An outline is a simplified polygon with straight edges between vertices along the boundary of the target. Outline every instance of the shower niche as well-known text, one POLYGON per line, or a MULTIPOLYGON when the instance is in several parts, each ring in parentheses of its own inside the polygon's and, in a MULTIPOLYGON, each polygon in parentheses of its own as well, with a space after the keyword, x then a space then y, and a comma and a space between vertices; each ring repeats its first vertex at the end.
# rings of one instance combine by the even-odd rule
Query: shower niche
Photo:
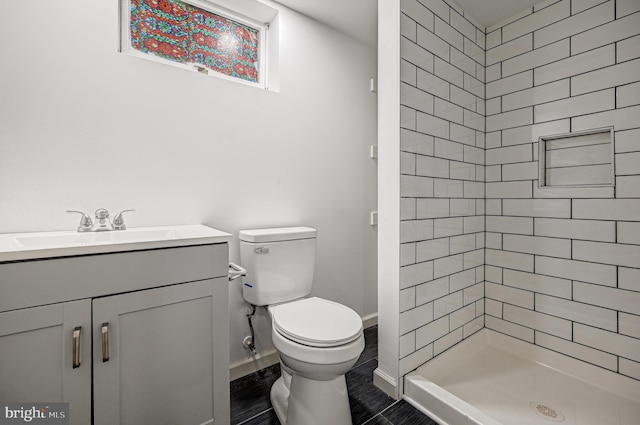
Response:
POLYGON ((613 186, 615 182, 614 159, 614 132, 613 127, 605 128, 547 136, 540 136, 539 141, 539 188, 594 187, 613 186))

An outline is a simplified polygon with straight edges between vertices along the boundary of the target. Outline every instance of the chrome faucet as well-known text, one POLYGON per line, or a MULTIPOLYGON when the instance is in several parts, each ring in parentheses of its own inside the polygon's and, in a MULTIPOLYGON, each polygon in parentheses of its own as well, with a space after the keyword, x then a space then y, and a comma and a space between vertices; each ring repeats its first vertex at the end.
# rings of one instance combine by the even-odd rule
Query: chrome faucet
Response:
POLYGON ((77 229, 78 232, 92 232, 118 230, 125 230, 126 226, 124 222, 123 213, 136 210, 132 209, 123 210, 115 215, 113 222, 109 221, 109 213, 107 209, 100 208, 95 211, 95 222, 86 214, 84 212, 75 210, 67 210, 66 213, 77 213, 83 215, 77 229))

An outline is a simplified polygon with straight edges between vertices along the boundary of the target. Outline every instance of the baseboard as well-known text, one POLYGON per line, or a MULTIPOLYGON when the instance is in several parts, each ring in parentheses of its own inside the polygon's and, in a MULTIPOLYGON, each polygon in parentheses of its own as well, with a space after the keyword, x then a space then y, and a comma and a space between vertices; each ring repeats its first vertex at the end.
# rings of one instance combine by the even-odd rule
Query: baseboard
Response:
MULTIPOLYGON (((270 349, 253 357, 241 360, 230 365, 230 379, 231 381, 258 371, 265 368, 273 365, 279 362, 279 357, 277 351, 274 349, 270 349)), ((378 325, 378 313, 373 313, 362 317, 363 325, 364 329, 378 325)))
POLYGON ((265 368, 273 365, 279 362, 279 357, 277 352, 275 349, 271 349, 250 358, 241 360, 230 365, 230 379, 231 381, 258 371, 265 368))
POLYGON ((373 382, 375 386, 394 399, 398 399, 399 396, 397 382, 390 376, 378 368, 375 368, 373 375, 373 382))

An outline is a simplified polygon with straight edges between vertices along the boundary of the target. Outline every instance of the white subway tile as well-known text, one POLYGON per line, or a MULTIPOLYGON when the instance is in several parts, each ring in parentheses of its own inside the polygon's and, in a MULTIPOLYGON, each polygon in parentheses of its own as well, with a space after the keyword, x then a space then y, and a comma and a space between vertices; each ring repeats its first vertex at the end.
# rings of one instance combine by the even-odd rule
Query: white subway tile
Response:
POLYGON ((411 153, 401 152, 400 155, 400 173, 403 174, 415 175, 415 159, 416 155, 411 153))
POLYGON ((573 55, 602 46, 633 36, 637 35, 637 30, 640 26, 640 14, 633 14, 581 33, 571 37, 571 53, 573 55))
POLYGON ((580 282, 573 282, 573 300, 579 301, 632 314, 640 314, 640 292, 631 291, 624 289, 591 284, 580 282))
POLYGON ((461 290, 443 297, 433 301, 434 309, 434 320, 444 316, 449 314, 463 306, 463 294, 461 290))
POLYGON ((531 199, 515 200, 505 199, 503 202, 503 214, 511 216, 555 217, 562 218, 569 218, 571 214, 571 203, 569 199, 563 200, 531 199))
POLYGON ((501 28, 499 28, 495 30, 487 33, 486 36, 486 45, 485 47, 487 51, 501 44, 502 44, 501 32, 501 28))
MULTIPOLYGON (((454 123, 450 123, 450 140, 468 145, 475 145, 475 130, 454 123)), ((452 99, 453 97, 453 87, 452 89, 452 99)))
POLYGON ((419 176, 401 175, 400 178, 400 191, 402 197, 433 197, 433 179, 431 178, 419 176))
POLYGON ((410 309, 415 307, 415 286, 410 288, 404 289, 400 291, 399 301, 399 305, 400 313, 410 309))
POLYGON ((619 288, 633 291, 640 292, 640 269, 634 268, 627 268, 619 267, 618 286, 619 288))
POLYGON ((576 14, 593 7, 606 1, 607 0, 572 0, 572 14, 576 14))
POLYGON ((640 316, 636 315, 632 315, 625 313, 619 313, 619 331, 620 333, 640 339, 640 316))
POLYGON ((475 234, 470 234, 468 235, 461 235, 455 236, 450 238, 450 254, 452 255, 471 251, 475 249, 475 234))
POLYGON ((459 13, 452 11, 450 14, 450 22, 451 26, 470 40, 476 40, 476 27, 464 17, 459 13))
POLYGON ((416 22, 405 14, 401 14, 400 19, 400 35, 416 43, 416 36, 417 26, 416 22))
POLYGON ((487 265, 485 267, 485 280, 488 281, 501 284, 503 281, 503 276, 502 278, 503 268, 487 265))
POLYGON ((616 286, 616 266, 614 266, 573 260, 548 257, 536 256, 535 261, 535 267, 536 273, 562 278, 594 283, 601 285, 616 286))
POLYGON ((539 104, 551 101, 569 97, 570 93, 570 79, 564 79, 553 83, 541 85, 536 87, 505 95, 502 98, 502 109, 506 111, 539 104))
POLYGON ((492 249, 501 250, 502 248, 502 235, 503 234, 499 233, 488 232, 486 235, 486 247, 492 249))
POLYGON ((541 332, 536 332, 535 339, 535 344, 544 347, 584 361, 613 371, 617 371, 617 357, 611 354, 585 346, 586 345, 578 344, 541 332))
POLYGON ((622 244, 585 241, 573 240, 573 258, 576 259, 601 263, 632 267, 636 267, 640 265, 640 246, 622 244))
POLYGON ((464 113, 464 125, 471 128, 484 133, 485 127, 485 117, 472 111, 466 110, 465 108, 464 113))
POLYGON ((490 282, 485 282, 485 298, 495 300, 504 303, 515 305, 532 310, 534 307, 534 293, 507 286, 495 284, 490 282))
POLYGON ((557 61, 570 56, 570 46, 569 39, 565 39, 545 46, 504 61, 502 64, 502 73, 503 77, 515 74, 527 70, 533 69, 549 63, 557 61))
POLYGON ((533 34, 528 34, 514 40, 501 44, 486 51, 486 65, 489 66, 529 51, 533 49, 533 34))
POLYGON ((463 87, 464 83, 464 74, 462 71, 448 63, 448 59, 444 60, 436 57, 434 61, 434 73, 441 78, 459 87, 463 87))
POLYGON ((476 96, 462 89, 455 86, 451 86, 451 102, 470 110, 475 110, 476 106, 477 100, 476 96))
POLYGON ((484 151, 483 149, 465 145, 463 151, 463 158, 464 162, 479 165, 484 165, 484 151))
MULTIPOLYGON (((450 291, 453 292, 459 291, 472 286, 476 284, 476 276, 475 269, 469 269, 449 276, 450 282, 450 291)), ((464 302, 465 305, 469 304, 468 302, 464 302)))
POLYGON ((560 20, 570 15, 570 0, 563 0, 553 5, 548 7, 523 18, 513 23, 507 25, 502 29, 503 37, 503 41, 511 40, 524 34, 533 32, 552 23, 560 20))
POLYGON ((538 180, 538 162, 525 162, 527 163, 508 164, 502 165, 502 180, 505 181, 528 180, 538 180))
POLYGON ((629 39, 622 40, 616 43, 617 53, 617 61, 622 62, 626 61, 640 57, 640 35, 637 36, 628 38, 629 39))
POLYGON ((440 118, 436 117, 432 115, 417 112, 416 125, 416 130, 422 133, 439 137, 446 139, 449 137, 449 122, 440 118))
POLYGON ((513 181, 511 182, 492 182, 486 183, 485 193, 487 198, 532 198, 532 183, 529 181, 513 181))
POLYGON ((577 323, 574 323, 574 341, 600 350, 627 358, 636 361, 640 361, 640 339, 625 336, 577 323))
POLYGON ((616 19, 620 18, 635 12, 640 11, 640 3, 636 0, 616 0, 616 19))
POLYGON ((402 129, 412 130, 416 130, 416 124, 417 120, 416 115, 417 114, 415 110, 401 105, 400 108, 400 125, 402 129))
POLYGON ((449 21, 450 7, 442 0, 420 0, 420 4, 421 3, 430 10, 442 19, 447 22, 449 21))
POLYGON ((484 265, 484 249, 478 249, 473 251, 467 252, 463 254, 463 269, 473 268, 480 267, 484 265))
POLYGON ((434 197, 455 198, 463 198, 463 182, 461 181, 445 179, 435 179, 434 184, 434 197))
POLYGON ((400 268, 400 284, 401 288, 405 288, 421 284, 421 283, 431 281, 433 278, 433 262, 424 262, 422 263, 412 264, 400 268))
POLYGON ((534 268, 534 257, 533 255, 494 250, 490 249, 486 249, 486 264, 506 268, 530 272, 533 272, 534 268))
POLYGON ((534 70, 530 70, 524 72, 500 79, 486 84, 486 98, 492 98, 498 96, 532 87, 534 79, 534 70))
POLYGON ((464 217, 464 234, 483 232, 485 229, 485 223, 484 216, 471 216, 467 217, 464 217))
MULTIPOLYGON (((627 175, 640 174, 640 152, 634 152, 630 153, 626 153, 618 154, 615 157, 616 175, 627 175)), ((638 140, 638 145, 637 149, 640 149, 640 140, 638 140)))
POLYGON ((491 316, 485 316, 485 326, 488 328, 531 343, 534 344, 534 330, 526 327, 491 316))
POLYGON ((604 221, 590 220, 570 219, 536 218, 534 222, 535 235, 540 236, 547 236, 573 239, 577 239, 608 242, 614 242, 616 238, 616 226, 614 221, 604 221))
POLYGON ((547 314, 563 318, 569 320, 613 331, 617 331, 617 312, 613 310, 564 299, 549 296, 541 294, 536 294, 535 299, 535 310, 547 314))
POLYGON ((445 335, 449 332, 449 317, 443 317, 432 322, 416 330, 416 348, 421 348, 431 343, 437 339, 445 335))
POLYGON ((514 217, 492 216, 488 215, 486 218, 486 231, 491 232, 496 232, 531 235, 533 234, 533 218, 525 217, 514 217))
POLYGON ((433 357, 433 345, 428 345, 408 355, 400 360, 399 365, 400 372, 400 376, 403 376, 408 373, 425 363, 433 357))
POLYGON ((401 82, 404 82, 415 86, 416 84, 417 67, 409 62, 408 62, 403 59, 402 58, 400 66, 400 78, 401 82))
POLYGON ((485 301, 485 314, 490 315, 498 318, 502 318, 502 303, 499 302, 491 299, 486 298, 485 301))
POLYGON ((429 136, 421 133, 405 129, 400 129, 400 140, 401 150, 404 151, 426 155, 433 155, 434 151, 434 140, 433 136, 429 136))
POLYGON ((406 356, 414 352, 415 350, 415 332, 411 332, 400 337, 399 350, 399 356, 401 359, 406 356))
POLYGON ((432 301, 438 298, 440 298, 449 294, 449 277, 444 277, 425 283, 421 284, 416 287, 416 305, 421 305, 432 301))
POLYGON ((434 238, 434 227, 433 220, 410 220, 408 221, 401 221, 400 226, 400 239, 401 243, 412 242, 434 238))
POLYGON ((415 172, 417 175, 435 177, 449 177, 449 160, 427 156, 418 155, 416 159, 416 165, 415 172))
POLYGON ((574 13, 572 17, 564 19, 534 32, 534 47, 536 48, 563 39, 614 20, 614 1, 612 0, 578 14, 574 13))
POLYGON ((455 218, 444 218, 434 219, 434 237, 437 238, 462 234, 463 230, 463 217, 457 217, 455 218))
POLYGON ((415 43, 401 36, 400 44, 401 52, 401 58, 404 59, 420 68, 433 73, 434 67, 434 56, 429 52, 415 43))
POLYGON ((435 99, 434 115, 438 117, 446 120, 455 122, 461 125, 464 123, 463 118, 463 110, 461 107, 442 99, 436 98, 435 99))
POLYGON ((615 108, 615 93, 614 88, 600 91, 551 102, 535 106, 534 111, 535 121, 539 122, 555 120, 603 111, 610 110, 615 108))
POLYGON ((469 216, 475 214, 475 199, 451 199, 450 204, 451 216, 469 216))
MULTIPOLYGON (((640 245, 640 222, 618 222, 617 229, 618 240, 617 241, 618 243, 627 244, 633 244, 640 245)), ((640 260, 638 265, 640 268, 640 260)))
POLYGON ((487 83, 493 82, 493 81, 501 79, 502 76, 501 71, 501 65, 500 63, 496 63, 496 64, 486 67, 485 72, 485 78, 487 83))
POLYGON ((400 266, 404 266, 415 263, 415 243, 400 244, 400 266))
POLYGON ((502 111, 502 99, 501 97, 497 97, 486 101, 486 116, 498 114, 502 111))
POLYGON ((433 321, 433 303, 428 303, 406 311, 401 313, 399 322, 400 330, 400 334, 402 335, 419 328, 433 321))
POLYGON ((502 166, 500 165, 494 165, 492 166, 487 166, 486 169, 486 182, 492 182, 501 181, 502 179, 502 166))
POLYGON ((429 72, 425 71, 421 69, 417 69, 417 86, 419 89, 427 91, 435 96, 445 99, 449 99, 449 88, 450 84, 446 81, 436 76, 429 72))
POLYGON ((536 185, 534 188, 534 198, 571 198, 575 199, 586 198, 614 198, 614 192, 613 187, 572 187, 568 188, 556 187, 548 187, 540 188, 536 185))
POLYGON ((531 328, 551 334, 564 339, 571 340, 572 334, 572 325, 571 321, 530 310, 507 304, 503 306, 503 319, 531 328))
POLYGON ((636 362, 623 358, 619 358, 619 372, 620 374, 628 376, 637 380, 640 380, 640 362, 636 362))
MULTIPOLYGON (((487 28, 487 32, 495 31, 495 29, 503 27, 509 24, 527 16, 533 14, 533 7, 528 7, 523 10, 495 24, 487 28)), ((507 40, 502 40, 505 41, 507 40)))
POLYGON ((435 239, 418 242, 416 245, 416 261, 419 262, 425 261, 432 260, 436 258, 441 258, 449 255, 449 238, 443 238, 441 239, 435 239))
MULTIPOLYGON (((476 166, 473 164, 469 164, 461 162, 455 161, 451 161, 450 170, 450 177, 453 179, 470 180, 474 180, 476 172, 475 170, 476 166)), ((463 191, 463 196, 465 196, 464 193, 463 191)))
POLYGON ((486 129, 488 132, 526 125, 533 123, 533 107, 528 107, 487 117, 486 120, 486 129))
POLYGON ((602 68, 615 63, 615 50, 614 45, 609 45, 577 55, 537 68, 533 71, 535 86, 581 74, 595 69, 602 68))
POLYGON ((485 194, 484 190, 485 188, 484 184, 480 182, 472 182, 465 181, 463 184, 463 196, 466 198, 484 198, 485 194))
POLYGON ((433 112, 433 101, 434 97, 428 93, 405 83, 401 83, 400 97, 401 105, 403 105, 422 112, 432 114, 433 112))
MULTIPOLYGON (((572 96, 584 93, 622 85, 635 82, 640 80, 640 59, 636 59, 630 61, 600 69, 573 77, 571 79, 571 90, 572 96)), ((626 105, 618 105, 619 108, 626 105)))
POLYGON ((434 277, 437 278, 452 274, 463 270, 463 254, 457 254, 459 255, 449 256, 434 260, 434 277))
POLYGON ((554 296, 563 298, 570 299, 572 295, 572 284, 571 280, 563 279, 531 273, 527 273, 514 270, 505 269, 503 272, 503 284, 509 286, 525 290, 554 296))
POLYGON ((433 13, 416 0, 401 0, 400 4, 400 8, 403 13, 409 16, 414 20, 424 27, 432 31, 433 31, 433 13))
POLYGON ((604 127, 609 127, 613 126, 617 131, 635 128, 639 126, 637 118, 640 114, 640 105, 637 106, 622 108, 610 111, 603 112, 572 118, 572 127, 574 131, 604 127))
POLYGON ((417 30, 417 44, 435 55, 445 60, 449 60, 450 48, 449 44, 436 35, 430 31, 418 25, 417 30))
POLYGON ((484 99, 485 95, 485 84, 481 81, 468 74, 463 74, 463 88, 478 97, 484 99))
POLYGON ((506 251, 512 251, 516 252, 540 255, 544 255, 563 258, 571 258, 571 241, 567 239, 551 238, 543 237, 506 234, 503 237, 503 249, 506 251))
POLYGON ((464 53, 484 68, 485 60, 485 51, 477 44, 471 40, 464 38, 464 53))
POLYGON ((502 132, 500 131, 496 131, 498 132, 487 132, 486 137, 485 148, 488 149, 499 147, 501 146, 501 138, 502 132))
POLYGON ((574 200, 572 206, 573 218, 612 220, 621 220, 636 221, 640 216, 640 199, 586 199, 584 200, 574 200))
POLYGON ((482 302, 478 302, 476 312, 478 317, 472 321, 468 323, 462 328, 463 332, 463 338, 467 338, 477 332, 484 328, 484 313, 480 314, 477 310, 485 305, 480 303, 482 302))
POLYGON ((450 315, 450 325, 452 329, 456 329, 461 327, 475 319, 476 315, 475 308, 475 304, 470 304, 462 308, 452 312, 450 315))
POLYGON ((463 336, 462 327, 451 332, 433 343, 434 356, 440 354, 450 348, 454 345, 461 341, 463 336))
POLYGON ((464 47, 463 42, 463 35, 452 27, 446 22, 441 19, 437 18, 435 20, 435 34, 446 42, 460 51, 463 51, 464 47))
POLYGON ((477 27, 476 30, 476 42, 482 49, 486 50, 486 35, 484 30, 484 26, 479 24, 473 19, 470 18, 472 17, 466 17, 477 27))
POLYGON ((458 161, 462 161, 464 157, 464 145, 462 144, 439 138, 435 143, 435 156, 439 157, 458 161))
MULTIPOLYGON (((635 152, 640 151, 640 129, 636 129, 634 130, 620 131, 615 133, 615 152, 618 153, 631 152, 635 152)), ((625 167, 624 163, 622 167, 625 167)), ((618 164, 616 162, 616 167, 618 164)))
POLYGON ((616 178, 616 198, 640 198, 640 174, 635 176, 624 176, 616 178))
POLYGON ((417 218, 416 211, 416 198, 400 198, 400 220, 411 220, 417 218))

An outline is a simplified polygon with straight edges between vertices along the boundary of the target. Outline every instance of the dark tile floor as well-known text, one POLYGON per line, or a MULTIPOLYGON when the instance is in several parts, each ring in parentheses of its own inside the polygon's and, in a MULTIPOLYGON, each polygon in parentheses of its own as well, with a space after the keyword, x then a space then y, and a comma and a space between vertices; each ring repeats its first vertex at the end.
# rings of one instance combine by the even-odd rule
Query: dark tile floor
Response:
MULTIPOLYGON (((388 396, 373 385, 373 372, 377 366, 377 326, 365 329, 365 349, 356 364, 346 375, 353 425, 436 425, 438 424, 404 401, 397 401, 388 396)), ((280 366, 277 364, 231 382, 231 425, 281 425, 270 403, 269 394, 272 383, 280 376, 280 366)))

